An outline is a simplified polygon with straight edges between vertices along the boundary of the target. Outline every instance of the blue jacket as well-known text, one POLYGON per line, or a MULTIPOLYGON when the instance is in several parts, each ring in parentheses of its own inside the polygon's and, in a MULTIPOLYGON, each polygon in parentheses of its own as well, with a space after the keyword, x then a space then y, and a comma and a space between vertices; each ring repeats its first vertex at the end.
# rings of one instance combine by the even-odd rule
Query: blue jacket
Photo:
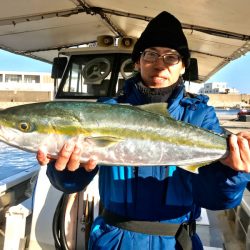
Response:
MULTIPOLYGON (((250 175, 245 173, 235 171, 225 166, 218 161, 207 166, 200 168, 199 174, 193 174, 175 166, 141 167, 131 167, 115 166, 109 167, 103 166, 99 166, 99 189, 101 201, 105 208, 115 213, 137 220, 160 221, 163 223, 181 223, 189 220, 191 211, 194 218, 200 217, 200 207, 207 208, 213 210, 226 209, 235 207, 241 202, 242 196, 247 183, 250 179, 250 175)), ((155 236, 130 232, 105 224, 102 217, 98 217, 93 224, 89 245, 91 249, 176 249, 175 243, 175 238, 170 236, 155 236)), ((168 111, 173 118, 207 129, 212 130, 218 133, 223 133, 213 107, 207 105, 208 97, 203 95, 191 95, 186 93, 183 83, 177 87, 168 100, 168 111)), ((55 170, 53 166, 49 166, 47 172, 48 177, 53 185, 60 190, 69 193, 82 190, 92 179, 97 172, 98 168, 90 173, 81 168, 74 172, 66 170, 60 172, 55 170)), ((128 80, 125 86, 125 94, 121 97, 114 99, 108 99, 104 101, 111 103, 124 102, 136 105, 143 104, 148 102, 138 89, 136 84, 137 78, 133 78, 128 80)), ((197 235, 192 236, 193 245, 193 249, 203 249, 200 241, 197 235)))

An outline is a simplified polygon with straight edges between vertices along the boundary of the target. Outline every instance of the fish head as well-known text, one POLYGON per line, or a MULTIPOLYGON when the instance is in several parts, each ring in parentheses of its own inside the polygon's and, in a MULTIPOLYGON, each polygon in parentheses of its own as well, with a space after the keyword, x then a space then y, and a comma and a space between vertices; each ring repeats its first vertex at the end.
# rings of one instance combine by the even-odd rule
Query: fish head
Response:
POLYGON ((63 103, 57 103, 50 102, 46 103, 39 103, 20 105, 2 110, 0 112, 0 140, 7 144, 29 152, 36 152, 42 146, 46 146, 46 147, 51 155, 56 155, 61 148, 65 141, 74 136, 84 132, 80 127, 80 123, 74 116, 71 111, 67 112, 64 107, 63 103))
POLYGON ((33 146, 38 143, 38 141, 43 139, 38 132, 38 128, 39 120, 36 119, 38 118, 33 116, 26 110, 21 108, 17 110, 9 108, 11 109, 2 110, 0 113, 0 140, 5 143, 12 146, 29 151, 34 151, 38 148, 33 146))

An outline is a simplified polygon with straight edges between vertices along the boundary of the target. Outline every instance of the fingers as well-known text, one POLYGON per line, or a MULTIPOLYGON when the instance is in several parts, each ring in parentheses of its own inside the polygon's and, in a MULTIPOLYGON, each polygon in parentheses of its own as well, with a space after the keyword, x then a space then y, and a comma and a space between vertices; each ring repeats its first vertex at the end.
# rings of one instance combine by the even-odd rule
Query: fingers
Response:
MULTIPOLYGON (((95 159, 91 159, 85 163, 81 163, 81 166, 80 163, 81 156, 82 150, 81 148, 75 141, 71 140, 67 142, 66 142, 63 147, 60 151, 58 155, 58 157, 55 163, 55 167, 58 171, 62 171, 66 168, 71 171, 74 171, 80 167, 84 167, 87 171, 91 171, 96 167, 97 163, 95 159)), ((38 151, 36 157, 40 165, 47 165, 51 159, 48 155, 47 152, 47 148, 45 147, 41 147, 38 151)))
POLYGON ((237 171, 239 171, 250 172, 250 147, 249 149, 250 141, 250 133, 248 132, 242 132, 235 135, 231 135, 229 138, 229 154, 225 159, 220 161, 224 164, 227 165, 237 171))
POLYGON ((97 165, 97 160, 94 156, 93 158, 89 159, 89 161, 87 161, 87 162, 83 164, 82 162, 80 165, 80 166, 85 168, 85 170, 89 172, 93 170, 94 170, 97 165))
POLYGON ((47 155, 47 149, 45 147, 41 147, 38 151, 36 156, 38 163, 42 166, 46 165, 48 164, 50 160, 48 156, 47 155))
POLYGON ((239 165, 241 170, 246 172, 250 172, 250 155, 249 140, 244 137, 238 136, 238 143, 240 154, 241 164, 239 165))
POLYGON ((80 161, 81 149, 78 147, 77 147, 76 143, 71 140, 67 142, 66 142, 63 147, 60 151, 58 155, 58 158, 55 164, 55 168, 60 171, 64 170, 67 167, 70 171, 74 171, 75 170, 79 167, 80 161))
POLYGON ((236 135, 239 136, 240 136, 248 140, 250 140, 250 132, 243 131, 245 132, 240 132, 236 135))
POLYGON ((97 163, 96 159, 94 158, 89 160, 85 163, 80 163, 82 153, 82 149, 80 145, 79 145, 73 140, 69 140, 71 141, 66 142, 63 147, 60 151, 58 155, 58 159, 56 160, 55 167, 58 171, 62 171, 66 168, 70 171, 74 171, 78 169, 80 167, 84 167, 87 172, 91 171, 96 167, 97 163))

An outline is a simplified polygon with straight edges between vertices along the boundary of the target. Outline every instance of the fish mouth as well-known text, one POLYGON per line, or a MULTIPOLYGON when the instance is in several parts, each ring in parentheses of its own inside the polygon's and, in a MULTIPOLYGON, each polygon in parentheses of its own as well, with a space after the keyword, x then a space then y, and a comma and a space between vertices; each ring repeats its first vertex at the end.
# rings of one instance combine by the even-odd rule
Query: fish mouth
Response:
POLYGON ((14 135, 11 136, 8 130, 5 126, 1 125, 0 126, 0 141, 5 142, 5 143, 10 144, 10 142, 12 142, 14 137, 12 136, 14 135))
POLYGON ((0 125, 0 141, 5 141, 4 133, 3 129, 4 130, 2 125, 0 125))

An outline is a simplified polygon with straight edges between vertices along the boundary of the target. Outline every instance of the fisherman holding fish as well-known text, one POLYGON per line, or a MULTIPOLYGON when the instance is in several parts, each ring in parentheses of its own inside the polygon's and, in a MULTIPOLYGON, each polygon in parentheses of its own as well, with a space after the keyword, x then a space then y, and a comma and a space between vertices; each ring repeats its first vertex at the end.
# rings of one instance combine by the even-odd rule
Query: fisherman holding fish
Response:
MULTIPOLYGON (((107 166, 97 165, 98 161, 93 155, 85 164, 79 162, 82 151, 87 150, 73 140, 66 142, 60 152, 57 160, 49 159, 45 149, 38 150, 37 157, 40 164, 48 164, 47 174, 52 184, 61 191, 71 193, 83 190, 99 171, 99 186, 101 202, 104 208, 103 214, 94 221, 89 241, 89 249, 136 249, 196 249, 203 249, 202 243, 195 231, 195 221, 200 215, 202 207, 213 210, 219 210, 233 208, 240 204, 245 187, 250 180, 250 151, 249 147, 250 139, 250 133, 244 132, 235 135, 231 135, 228 140, 229 152, 225 158, 201 167, 197 175, 175 166, 149 166, 145 167, 113 166, 107 166)), ((132 58, 139 73, 126 81, 123 94, 113 99, 106 100, 107 104, 128 103, 132 105, 140 105, 152 103, 166 103, 168 107, 168 112, 172 118, 221 134, 223 133, 213 107, 207 105, 208 97, 203 95, 195 95, 186 92, 182 76, 189 65, 190 55, 188 44, 180 23, 174 16, 166 12, 162 12, 150 21, 135 45, 132 54, 132 58)))

